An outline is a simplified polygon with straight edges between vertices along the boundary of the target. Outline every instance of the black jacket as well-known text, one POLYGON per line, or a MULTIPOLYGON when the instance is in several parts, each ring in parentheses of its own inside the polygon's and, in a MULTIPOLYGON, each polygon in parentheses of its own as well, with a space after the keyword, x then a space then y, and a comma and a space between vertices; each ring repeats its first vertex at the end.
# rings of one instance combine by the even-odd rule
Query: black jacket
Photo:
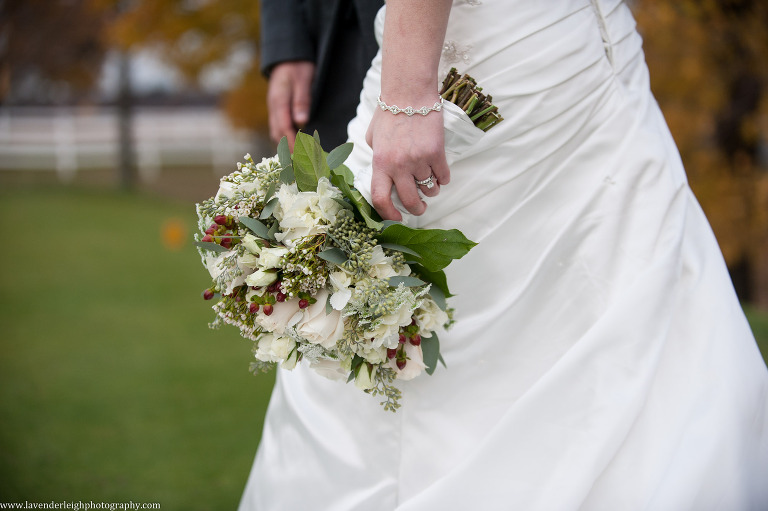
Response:
POLYGON ((280 62, 296 60, 306 60, 316 62, 316 72, 312 87, 312 103, 308 124, 304 130, 310 134, 317 130, 325 149, 329 150, 345 141, 348 122, 354 117, 364 76, 378 48, 374 36, 374 17, 383 4, 383 0, 261 0, 261 68, 267 77, 272 67, 280 62))

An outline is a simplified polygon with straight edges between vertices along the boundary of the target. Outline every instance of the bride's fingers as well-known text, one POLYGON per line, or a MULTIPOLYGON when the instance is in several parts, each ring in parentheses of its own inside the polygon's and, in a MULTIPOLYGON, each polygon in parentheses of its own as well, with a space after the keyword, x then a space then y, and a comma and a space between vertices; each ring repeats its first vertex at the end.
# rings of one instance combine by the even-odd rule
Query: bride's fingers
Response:
POLYGON ((372 204, 375 209, 383 219, 398 221, 402 220, 402 216, 399 211, 395 208, 391 198, 391 190, 393 185, 393 181, 388 175, 381 172, 373 172, 371 183, 371 196, 372 204))
POLYGON ((450 170, 447 163, 444 152, 441 152, 439 156, 435 159, 432 165, 432 172, 440 185, 445 185, 449 184, 450 180, 450 170))
MULTIPOLYGON (((422 200, 418 193, 418 189, 412 175, 407 174, 395 178, 395 184, 398 195, 406 210, 415 215, 419 215, 423 214, 427 206, 422 200)), ((426 185, 421 188, 425 189, 426 185)))

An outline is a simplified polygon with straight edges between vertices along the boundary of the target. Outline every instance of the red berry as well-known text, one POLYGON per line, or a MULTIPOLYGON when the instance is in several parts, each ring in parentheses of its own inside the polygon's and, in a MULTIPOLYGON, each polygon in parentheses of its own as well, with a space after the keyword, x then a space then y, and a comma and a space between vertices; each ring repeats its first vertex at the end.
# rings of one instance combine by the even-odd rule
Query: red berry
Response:
POLYGON ((419 346, 421 343, 421 336, 418 334, 417 334, 410 338, 410 343, 415 346, 419 346))
POLYGON ((394 359, 397 354, 398 349, 396 348, 389 348, 391 349, 387 349, 387 357, 390 359, 394 359))
POLYGON ((214 293, 212 289, 206 289, 203 293, 203 297, 205 300, 209 300, 213 298, 214 297, 214 293))
POLYGON ((225 225, 227 222, 227 217, 224 215, 216 215, 214 218, 214 222, 219 225, 225 225))
POLYGON ((273 310, 273 306, 270 304, 266 304, 265 306, 264 304, 263 310, 264 314, 268 316, 272 314, 273 310))
POLYGON ((286 295, 283 293, 278 291, 276 295, 276 301, 279 302, 284 302, 286 298, 286 295))
POLYGON ((397 367, 402 370, 406 365, 406 360, 404 359, 397 359, 396 362, 397 367))
POLYGON ((240 294, 236 294, 234 298, 236 302, 240 302, 245 298, 240 294))
POLYGON ((300 299, 299 302, 299 308, 303 309, 309 306, 309 301, 306 299, 300 299))
POLYGON ((231 248, 232 242, 232 238, 227 238, 229 237, 225 238, 222 238, 221 242, 221 246, 227 249, 231 248))
POLYGON ((213 238, 210 234, 206 234, 202 239, 201 241, 204 242, 213 242, 213 238))
POLYGON ((404 334, 401 333, 399 336, 399 340, 397 341, 401 344, 404 344, 406 342, 406 338, 404 334))
POLYGON ((250 312, 254 314, 258 312, 260 307, 259 304, 254 302, 249 305, 249 308, 250 312))
POLYGON ((205 231, 206 234, 213 235, 216 231, 218 227, 218 225, 214 223, 207 229, 205 231))
POLYGON ((267 287, 267 291, 270 292, 274 292, 279 290, 280 288, 280 282, 279 280, 274 282, 267 287))

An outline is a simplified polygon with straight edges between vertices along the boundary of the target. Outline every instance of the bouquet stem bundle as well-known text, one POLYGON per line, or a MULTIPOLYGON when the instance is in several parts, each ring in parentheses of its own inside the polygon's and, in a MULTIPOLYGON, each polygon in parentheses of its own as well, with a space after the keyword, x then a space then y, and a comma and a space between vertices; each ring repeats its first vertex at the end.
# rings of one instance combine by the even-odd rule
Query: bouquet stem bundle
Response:
POLYGON ((492 102, 492 96, 483 94, 482 88, 478 86, 476 80, 467 74, 460 75, 455 68, 451 68, 443 81, 440 93, 442 98, 455 104, 465 111, 478 129, 487 131, 503 120, 496 107, 492 102))

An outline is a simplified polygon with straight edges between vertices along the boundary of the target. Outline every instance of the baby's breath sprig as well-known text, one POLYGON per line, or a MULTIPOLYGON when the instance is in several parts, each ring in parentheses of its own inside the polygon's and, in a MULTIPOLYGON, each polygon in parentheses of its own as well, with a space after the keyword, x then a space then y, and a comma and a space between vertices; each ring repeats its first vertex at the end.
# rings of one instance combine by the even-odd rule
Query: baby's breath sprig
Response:
POLYGON ((266 362, 258 359, 251 362, 249 368, 249 370, 252 374, 257 375, 261 373, 266 373, 272 370, 277 364, 273 362, 266 362))

